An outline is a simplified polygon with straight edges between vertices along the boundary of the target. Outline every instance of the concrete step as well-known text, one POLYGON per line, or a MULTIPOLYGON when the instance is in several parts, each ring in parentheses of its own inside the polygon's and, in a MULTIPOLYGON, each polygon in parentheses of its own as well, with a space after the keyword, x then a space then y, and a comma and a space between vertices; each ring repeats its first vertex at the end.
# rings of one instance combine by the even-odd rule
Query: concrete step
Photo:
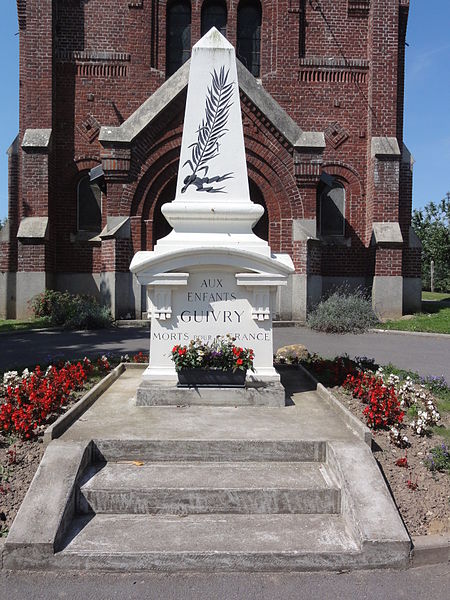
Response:
MULTIPOLYGON (((182 436, 178 439, 161 438, 157 439, 117 439, 95 440, 93 458, 94 462, 115 462, 123 460, 135 460, 147 462, 164 461, 174 462, 179 461, 199 462, 224 461, 239 462, 244 461, 265 462, 272 461, 276 462, 319 461, 323 462, 326 458, 326 442, 313 440, 270 439, 266 440, 257 439, 259 432, 255 426, 255 439, 235 439, 231 438, 205 439, 193 439, 182 436)), ((162 433, 169 432, 175 427, 170 428, 170 420, 162 433)), ((224 421, 228 415, 224 415, 224 421)))
POLYGON ((185 517, 153 515, 108 515, 80 516, 73 522, 66 546, 54 556, 53 566, 57 568, 113 570, 200 571, 210 570, 221 571, 280 571, 355 568, 362 562, 360 548, 348 530, 341 515, 190 515, 185 517))
POLYGON ((326 465, 316 462, 185 462, 158 462, 138 466, 129 462, 95 465, 88 470, 81 486, 78 507, 78 512, 145 514, 173 514, 232 513, 240 514, 325 513, 340 513, 340 491, 326 465))

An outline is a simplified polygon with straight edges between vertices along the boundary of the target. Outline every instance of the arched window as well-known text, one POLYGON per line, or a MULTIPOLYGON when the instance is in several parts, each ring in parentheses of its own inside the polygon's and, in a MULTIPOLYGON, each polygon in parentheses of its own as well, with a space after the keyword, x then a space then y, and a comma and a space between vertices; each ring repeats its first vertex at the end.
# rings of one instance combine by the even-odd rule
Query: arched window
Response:
POLYGON ((89 175, 81 177, 77 187, 77 199, 78 227, 78 231, 100 232, 102 220, 101 217, 101 191, 97 183, 90 181, 89 175))
POLYGON ((345 236, 345 189, 343 184, 325 173, 322 177, 318 190, 318 229, 321 235, 328 236, 345 236))
POLYGON ((191 5, 189 1, 185 0, 175 0, 167 4, 167 14, 166 19, 167 23, 166 38, 166 75, 169 76, 176 72, 190 57, 191 47, 191 5))
POLYGON ((201 15, 201 36, 205 35, 212 27, 216 27, 220 32, 220 33, 226 37, 227 15, 227 9, 225 1, 221 0, 205 0, 202 6, 201 15))
POLYGON ((238 7, 237 26, 237 55, 240 60, 255 77, 259 77, 260 73, 260 57, 261 35, 262 12, 261 3, 257 0, 241 0, 238 7))

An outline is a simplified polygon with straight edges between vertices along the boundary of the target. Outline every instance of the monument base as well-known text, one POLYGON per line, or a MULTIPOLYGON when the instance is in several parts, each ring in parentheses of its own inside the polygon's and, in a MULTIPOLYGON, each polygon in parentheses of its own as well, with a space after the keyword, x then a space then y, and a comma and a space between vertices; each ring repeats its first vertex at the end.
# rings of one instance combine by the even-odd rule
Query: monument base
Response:
POLYGON ((261 381, 247 382, 245 388, 202 388, 198 387, 184 388, 177 387, 177 381, 153 381, 143 380, 137 389, 136 400, 136 406, 164 406, 195 405, 217 407, 240 407, 244 406, 265 407, 285 407, 285 389, 279 381, 261 381))

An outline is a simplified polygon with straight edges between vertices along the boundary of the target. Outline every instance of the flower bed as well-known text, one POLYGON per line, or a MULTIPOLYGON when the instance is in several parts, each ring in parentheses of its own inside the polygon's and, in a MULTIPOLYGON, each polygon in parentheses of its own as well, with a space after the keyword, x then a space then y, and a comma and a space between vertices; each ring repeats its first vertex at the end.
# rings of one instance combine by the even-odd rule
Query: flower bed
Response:
POLYGON ((245 349, 234 345, 235 339, 228 335, 226 336, 217 336, 211 344, 206 343, 199 339, 191 340, 188 346, 175 345, 172 350, 172 359, 175 365, 177 371, 188 368, 215 369, 226 371, 244 370, 253 369, 253 363, 254 353, 252 349, 245 349))
POLYGON ((326 385, 333 388, 333 392, 340 402, 372 430, 374 442, 374 455, 387 480, 397 506, 411 535, 437 534, 450 531, 450 458, 448 446, 448 433, 450 426, 450 416, 447 408, 449 389, 443 378, 421 378, 414 374, 394 374, 390 368, 379 368, 366 358, 351 360, 347 357, 339 357, 333 361, 310 356, 301 363, 326 385), (440 397, 445 399, 440 402, 444 411, 438 410, 440 397))
POLYGON ((143 363, 148 362, 148 356, 142 353, 130 357, 125 355, 119 358, 104 355, 93 361, 86 358, 81 361, 73 362, 55 361, 44 370, 39 365, 32 371, 26 369, 20 374, 14 370, 4 374, 0 385, 0 537, 6 535, 29 486, 43 454, 42 436, 46 428, 79 399, 115 366, 120 362, 130 362, 143 363))

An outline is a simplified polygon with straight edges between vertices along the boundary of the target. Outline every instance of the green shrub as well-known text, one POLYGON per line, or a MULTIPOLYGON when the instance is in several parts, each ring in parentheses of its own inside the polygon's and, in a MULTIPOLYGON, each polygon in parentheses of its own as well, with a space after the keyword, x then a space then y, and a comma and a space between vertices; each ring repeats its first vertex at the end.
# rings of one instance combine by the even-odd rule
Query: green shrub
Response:
POLYGON ((31 302, 31 307, 36 318, 46 318, 50 324, 56 326, 61 326, 68 329, 92 329, 108 327, 112 323, 112 318, 110 312, 106 307, 99 305, 97 301, 94 297, 86 295, 73 295, 68 292, 62 292, 50 290, 46 291, 36 296, 31 302))
POLYGON ((444 444, 440 445, 442 446, 437 446, 431 449, 428 457, 424 461, 427 468, 432 471, 446 472, 446 471, 450 473, 450 453, 448 447, 444 444))
POLYGON ((332 333, 339 333, 362 332, 379 322, 373 311, 371 301, 362 289, 351 291, 345 287, 341 287, 334 291, 326 300, 322 301, 308 317, 307 324, 313 329, 320 331, 332 333))

